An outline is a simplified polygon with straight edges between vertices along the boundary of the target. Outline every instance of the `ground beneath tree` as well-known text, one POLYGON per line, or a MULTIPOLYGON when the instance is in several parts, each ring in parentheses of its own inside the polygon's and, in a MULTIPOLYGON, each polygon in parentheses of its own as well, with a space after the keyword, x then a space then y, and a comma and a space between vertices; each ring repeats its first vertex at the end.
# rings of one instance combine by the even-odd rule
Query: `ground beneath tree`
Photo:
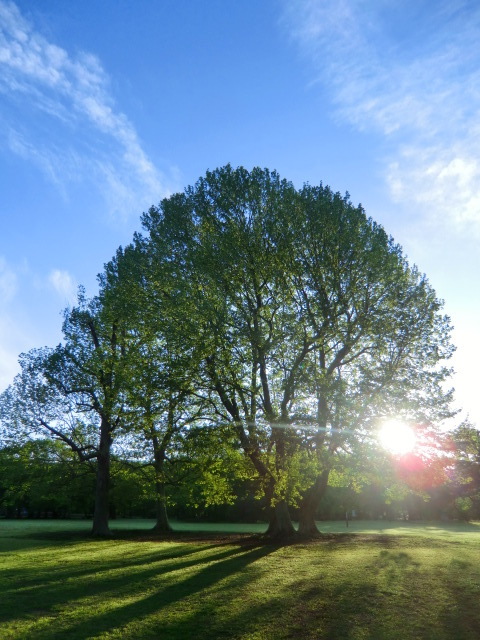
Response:
MULTIPOLYGON (((343 545, 347 546, 367 544, 375 544, 385 547, 395 547, 404 536, 376 534, 346 533, 321 533, 312 537, 295 536, 284 539, 272 539, 263 534, 235 533, 186 531, 163 534, 150 530, 114 530, 111 537, 105 539, 137 542, 182 543, 225 545, 248 547, 275 546, 274 547, 297 545, 317 545, 321 546, 330 545, 338 546, 343 545)), ((91 534, 80 531, 69 531, 36 533, 31 536, 37 539, 54 540, 87 540, 92 538, 91 534)))

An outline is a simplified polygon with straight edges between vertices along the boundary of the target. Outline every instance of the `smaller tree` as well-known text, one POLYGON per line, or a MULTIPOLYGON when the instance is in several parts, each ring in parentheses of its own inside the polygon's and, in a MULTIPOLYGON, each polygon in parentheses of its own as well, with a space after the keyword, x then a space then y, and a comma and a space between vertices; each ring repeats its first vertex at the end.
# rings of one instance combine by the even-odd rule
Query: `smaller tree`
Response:
MULTIPOLYGON (((167 512, 168 488, 174 486, 177 493, 180 484, 193 483, 201 477, 203 482, 208 474, 203 467, 212 450, 211 439, 206 437, 206 428, 212 421, 212 404, 207 394, 199 389, 198 363, 193 349, 187 347, 188 340, 180 329, 186 327, 184 322, 176 322, 181 283, 165 268, 168 257, 168 248, 164 245, 165 255, 153 254, 138 235, 133 244, 119 249, 100 277, 101 289, 100 295, 103 307, 110 316, 123 318, 123 326, 135 348, 135 357, 130 357, 124 381, 124 396, 128 427, 126 458, 138 465, 143 464, 153 467, 156 502, 156 523, 154 528, 158 533, 171 531, 167 512)), ((213 499, 213 492, 209 489, 207 501, 213 499)))
POLYGON ((102 536, 109 536, 109 483, 111 450, 114 434, 122 428, 124 415, 124 374, 128 350, 126 337, 118 320, 109 318, 102 308, 98 297, 88 301, 80 291, 77 307, 65 310, 63 328, 64 342, 53 349, 46 348, 34 350, 20 357, 21 372, 0 398, 0 415, 8 432, 18 438, 46 436, 59 440, 68 445, 81 461, 95 463, 96 473, 95 501, 92 534, 102 536))

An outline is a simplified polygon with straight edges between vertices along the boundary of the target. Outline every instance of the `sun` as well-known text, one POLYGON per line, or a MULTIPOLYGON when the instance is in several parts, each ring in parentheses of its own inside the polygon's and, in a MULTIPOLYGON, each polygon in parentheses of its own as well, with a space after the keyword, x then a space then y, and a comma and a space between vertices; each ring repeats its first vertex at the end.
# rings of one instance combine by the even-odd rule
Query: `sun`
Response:
POLYGON ((383 421, 378 433, 378 437, 381 444, 384 448, 393 454, 400 455, 408 453, 415 447, 417 440, 414 430, 405 422, 399 419, 388 419, 383 421))

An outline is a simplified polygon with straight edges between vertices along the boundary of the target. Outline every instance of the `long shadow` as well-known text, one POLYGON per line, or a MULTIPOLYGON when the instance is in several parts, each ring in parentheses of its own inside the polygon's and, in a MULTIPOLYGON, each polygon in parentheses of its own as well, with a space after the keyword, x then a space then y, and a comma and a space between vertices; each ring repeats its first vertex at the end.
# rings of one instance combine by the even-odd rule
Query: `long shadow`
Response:
POLYGON ((478 563, 474 566, 470 563, 454 557, 451 562, 449 568, 449 579, 447 584, 448 592, 448 603, 443 608, 440 618, 445 628, 451 635, 446 637, 453 637, 457 640, 478 640, 480 636, 480 569, 478 563))
MULTIPOLYGON (((233 549, 229 552, 224 552, 223 560, 218 555, 205 557, 204 562, 209 562, 208 566, 182 581, 155 590, 155 592, 138 601, 133 602, 103 614, 91 617, 77 624, 73 624, 53 633, 48 631, 37 633, 36 638, 62 639, 71 635, 76 638, 87 638, 93 626, 97 634, 108 631, 112 632, 137 619, 142 619, 151 614, 161 612, 164 608, 173 603, 179 602, 199 592, 206 590, 225 578, 242 573, 248 565, 270 554, 279 547, 262 545, 252 548, 233 549), (213 565, 209 563, 216 560, 213 565)), ((246 585, 249 579, 244 573, 241 581, 246 585)), ((132 586, 129 582, 128 593, 132 594, 132 586)), ((192 629, 190 630, 185 638, 191 637, 192 629)), ((192 562, 190 566, 198 563, 192 562)))
MULTIPOLYGON (((151 546, 147 552, 136 552, 134 558, 126 556, 103 559, 99 562, 91 558, 87 561, 87 566, 82 565, 76 569, 79 564, 68 561, 62 566, 62 562, 74 548, 78 541, 73 541, 69 543, 62 543, 60 548, 52 548, 51 544, 44 547, 51 550, 52 556, 58 558, 58 564, 54 567, 49 566, 45 567, 40 565, 37 569, 32 570, 31 566, 15 568, 7 572, 22 584, 22 589, 37 584, 44 579, 51 583, 67 578, 75 577, 79 578, 93 573, 97 574, 103 571, 114 570, 118 568, 135 567, 165 560, 173 560, 219 547, 218 544, 193 545, 179 544, 166 547, 161 545, 158 550, 152 551, 151 546), (33 577, 29 578, 33 572, 33 577)), ((84 539, 79 542, 94 544, 100 554, 102 544, 108 547, 109 541, 96 541, 89 539, 84 539)))
MULTIPOLYGON (((206 624, 209 609, 200 605, 189 618, 178 619, 162 627, 162 639, 189 638, 194 628, 196 640, 213 640, 219 638, 245 638, 251 634, 263 640, 353 640, 361 637, 370 640, 403 640, 407 638, 441 640, 433 636, 410 636, 401 628, 382 623, 377 615, 388 603, 377 585, 367 580, 350 579, 346 574, 333 584, 323 582, 321 565, 315 578, 293 580, 291 585, 260 604, 248 604, 240 614, 206 624)), ((402 554, 396 554, 392 557, 382 556, 382 565, 400 565, 402 572, 411 562, 402 554)), ((147 632, 138 637, 155 639, 155 634, 147 632)))
MULTIPOLYGON (((193 554, 197 555, 213 549, 226 548, 233 544, 237 544, 250 546, 256 543, 256 539, 250 536, 241 537, 231 536, 219 542, 214 535, 200 539, 201 545, 196 535, 178 536, 174 534, 168 537, 160 537, 148 530, 138 535, 138 531, 121 538, 113 538, 137 543, 142 542, 159 542, 159 549, 152 552, 151 547, 147 553, 136 552, 133 558, 127 556, 110 558, 100 561, 90 559, 86 566, 78 566, 78 563, 67 562, 62 566, 62 559, 69 553, 69 549, 80 543, 87 544, 98 547, 99 552, 103 544, 107 549, 113 540, 109 539, 95 539, 85 534, 70 536, 70 532, 45 532, 41 538, 47 541, 61 541, 60 550, 52 549, 52 554, 58 553, 58 564, 55 568, 41 566, 33 571, 31 566, 22 567, 0 572, 0 577, 15 578, 16 583, 21 585, 24 593, 28 593, 28 589, 41 589, 45 594, 47 585, 54 589, 54 585, 65 580, 75 578, 79 579, 92 575, 97 575, 105 571, 113 571, 118 568, 125 571, 137 569, 143 565, 151 566, 155 563, 183 558, 193 554), (174 544, 165 547, 165 542, 174 544)), ((13 588, 1 590, 4 596, 17 589, 13 588)), ((197 559, 185 565, 200 563, 203 561, 197 559)), ((42 544, 42 548, 50 548, 52 544, 42 544)), ((171 569, 161 569, 160 573, 171 569)), ((23 551, 20 546, 16 551, 23 551)), ((229 555, 231 551, 224 552, 229 555)))
MULTIPOLYGON (((87 592, 89 596, 130 595, 144 586, 150 578, 159 576, 207 563, 219 561, 242 553, 245 549, 228 547, 224 545, 208 545, 171 554, 166 553, 160 554, 153 553, 140 560, 130 559, 114 562, 105 562, 99 565, 95 564, 83 569, 73 570, 71 566, 63 570, 51 570, 36 574, 23 580, 18 580, 19 572, 12 572, 4 577, 16 579, 11 588, 3 588, 2 593, 2 607, 7 612, 0 616, 0 620, 5 622, 18 617, 19 608, 29 609, 33 608, 48 612, 53 610, 57 607, 84 597, 87 592), (213 550, 217 552, 198 558, 198 554, 213 550), (108 572, 108 575, 97 577, 103 571, 108 572), (139 566, 148 568, 138 570, 139 566), (191 559, 183 559, 191 555, 191 559)), ((32 569, 26 570, 29 577, 32 569)))
POLYGON ((114 530, 110 538, 101 538, 92 536, 89 530, 79 529, 77 530, 55 531, 41 531, 23 532, 19 535, 8 535, 8 531, 0 535, 0 555, 24 549, 29 549, 47 547, 54 543, 60 543, 64 546, 80 543, 109 543, 117 540, 137 542, 152 542, 163 543, 167 542, 180 543, 213 543, 218 544, 222 541, 226 544, 254 544, 264 539, 262 534, 218 532, 176 531, 164 534, 156 532, 152 529, 120 529, 114 530))
POLYGON ((0 556, 10 552, 51 546, 52 542, 60 542, 64 545, 73 545, 83 541, 94 540, 87 529, 78 529, 54 531, 50 530, 44 531, 40 529, 28 530, 8 530, 0 531, 0 556))
MULTIPOLYGON (((457 559, 452 561, 452 571, 447 571, 446 579, 450 586, 452 597, 438 625, 432 627, 428 593, 421 593, 425 586, 415 587, 421 565, 408 552, 383 549, 378 554, 375 545, 371 545, 375 555, 365 573, 365 577, 339 573, 338 579, 332 583, 323 581, 321 567, 307 578, 295 580, 281 592, 260 604, 246 605, 240 614, 206 624, 209 607, 200 603, 191 616, 176 620, 162 627, 162 639, 189 638, 194 628, 196 640, 223 638, 245 638, 251 634, 263 640, 297 639, 306 640, 352 640, 359 637, 371 640, 403 640, 408 637, 417 640, 477 640, 480 636, 480 616, 478 607, 479 583, 475 583, 472 574, 463 580, 469 583, 466 602, 461 600, 465 593, 465 583, 461 589, 458 574, 468 568, 469 564, 457 559), (465 606, 472 614, 465 616, 465 606), (424 601, 420 601, 419 595, 424 595, 424 601), (381 578, 375 580, 375 573, 381 578)), ((148 630, 142 638, 157 637, 148 630)), ((336 548, 341 553, 343 544, 336 548)), ((334 550, 330 544, 325 550, 334 550)), ((237 591, 235 598, 241 597, 237 591)))
MULTIPOLYGON (((120 569, 124 572, 123 580, 130 570, 133 576, 138 575, 136 569, 143 566, 151 567, 156 564, 156 574, 174 570, 183 566, 187 567, 202 562, 202 560, 192 560, 185 563, 158 569, 158 564, 165 561, 180 559, 201 552, 198 550, 192 549, 175 553, 153 554, 146 555, 140 560, 130 558, 98 563, 90 562, 88 568, 73 569, 71 563, 62 569, 49 567, 35 570, 30 568, 22 569, 16 569, 0 573, 0 577, 15 578, 16 582, 20 584, 24 594, 40 589, 45 596, 49 592, 49 588, 53 589, 56 584, 62 584, 65 588, 65 580, 80 579, 98 575, 104 572, 113 572, 120 569)), ((206 550, 216 548, 216 544, 202 549, 206 550)), ((9 590, 5 589, 2 593, 3 597, 8 594, 9 590)), ((16 588, 10 590, 15 592, 16 588)))
POLYGON ((40 639, 85 638, 111 631, 113 637, 120 637, 124 629, 126 638, 196 639, 241 638, 251 633, 262 639, 345 640, 362 637, 372 640, 402 640, 409 637, 418 640, 477 640, 480 636, 480 615, 478 605, 480 594, 480 573, 478 567, 472 568, 462 555, 454 558, 447 570, 442 567, 437 580, 448 581, 449 597, 436 626, 429 628, 429 612, 428 575, 421 572, 419 563, 405 550, 422 545, 445 547, 444 541, 388 536, 382 541, 378 535, 365 537, 356 534, 349 539, 329 536, 310 544, 317 545, 319 554, 340 552, 353 544, 371 549, 372 555, 365 572, 351 577, 340 572, 335 583, 322 581, 322 564, 306 579, 292 579, 289 588, 269 598, 267 593, 260 605, 254 598, 248 599, 257 577, 270 568, 248 566, 279 549, 279 545, 230 546, 228 541, 218 544, 185 545, 186 549, 159 550, 145 555, 94 564, 86 568, 67 569, 60 575, 84 578, 62 582, 56 574, 54 583, 30 584, 30 592, 24 589, 20 601, 14 589, 9 592, 10 605, 18 616, 37 608, 41 616, 53 615, 70 604, 75 609, 75 601, 88 595, 97 597, 100 604, 118 599, 120 606, 102 613, 94 612, 83 620, 52 619, 50 629, 37 629, 34 637, 40 639), (240 601, 245 597, 249 605, 231 609, 240 613, 225 614, 215 619, 215 605, 225 605, 225 597, 240 601), (198 567, 198 571, 173 585, 168 573, 198 567), (171 608, 160 621, 157 615, 177 602, 182 610, 182 616, 170 617, 171 608), (163 575, 166 580, 152 591, 149 581, 163 575), (278 616, 277 631, 272 633, 271 618, 278 616), (138 635, 131 630, 132 623, 138 624, 138 635), (227 578, 224 592, 218 583, 227 578), (21 601, 31 593, 32 602, 21 601), (123 604, 122 599, 135 598, 140 598, 123 604), (397 584, 403 585, 403 591, 395 589, 397 584), (421 586, 416 586, 418 572, 421 586), (400 540, 403 549, 396 549, 400 540), (39 599, 33 607, 33 597, 39 599), (110 573, 99 576, 102 570, 110 573))
MULTIPOLYGON (((378 595, 377 587, 365 581, 357 584, 346 578, 333 586, 325 583, 322 579, 321 564, 318 573, 315 578, 293 580, 291 585, 269 597, 265 594, 259 605, 253 598, 245 603, 240 613, 225 617, 221 615, 216 621, 212 611, 212 604, 199 602, 192 615, 176 619, 163 625, 161 635, 156 636, 153 628, 143 627, 139 638, 160 638, 167 640, 191 638, 194 629, 196 640, 237 639, 253 636, 265 640, 287 639, 292 640, 346 640, 362 637, 370 639, 373 635, 358 635, 358 627, 354 621, 358 613, 365 628, 370 622, 373 629, 374 610, 372 606, 378 595)), ((246 576, 228 584, 228 594, 239 602, 253 577, 246 576)), ((133 638, 133 634, 125 637, 133 638)))

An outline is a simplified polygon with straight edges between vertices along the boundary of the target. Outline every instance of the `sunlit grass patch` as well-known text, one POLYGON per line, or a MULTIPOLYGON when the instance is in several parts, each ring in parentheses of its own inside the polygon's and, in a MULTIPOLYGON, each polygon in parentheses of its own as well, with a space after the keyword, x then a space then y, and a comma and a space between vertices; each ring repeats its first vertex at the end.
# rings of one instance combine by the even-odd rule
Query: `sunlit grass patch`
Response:
POLYGON ((162 541, 138 536, 96 541, 73 531, 72 537, 49 538, 39 527, 37 540, 33 525, 26 527, 21 538, 21 523, 15 527, 16 545, 12 545, 4 527, 0 533, 0 543, 5 551, 0 556, 0 638, 7 640, 73 638, 124 639, 155 638, 170 640, 230 638, 255 640, 276 639, 386 639, 476 640, 480 635, 480 596, 479 537, 476 525, 449 528, 403 525, 390 534, 373 523, 355 523, 347 535, 338 535, 331 531, 318 541, 282 546, 263 543, 260 539, 228 540, 211 536, 201 540, 162 541))

